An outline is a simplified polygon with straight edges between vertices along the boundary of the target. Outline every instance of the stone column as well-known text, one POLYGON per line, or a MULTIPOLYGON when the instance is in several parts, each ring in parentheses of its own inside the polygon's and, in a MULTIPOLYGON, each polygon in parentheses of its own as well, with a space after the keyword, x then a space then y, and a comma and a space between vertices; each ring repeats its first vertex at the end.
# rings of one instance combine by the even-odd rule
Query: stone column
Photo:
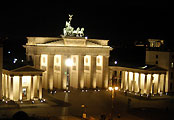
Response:
POLYGON ((34 58, 34 64, 35 68, 40 69, 40 64, 41 60, 40 62, 41 56, 42 55, 35 55, 34 58))
POLYGON ((84 88, 84 57, 85 56, 81 55, 79 57, 79 69, 78 73, 79 81, 79 88, 82 89, 84 88))
POLYGON ((5 74, 2 74, 2 85, 3 95, 4 97, 6 93, 5 88, 5 74))
POLYGON ((142 89, 141 86, 141 73, 139 73, 138 86, 138 90, 141 94, 142 89))
POLYGON ((47 71, 48 76, 47 76, 49 88, 51 90, 53 90, 53 81, 54 71, 54 67, 53 69, 54 65, 54 55, 48 55, 48 73, 47 71))
POLYGON ((31 89, 30 94, 30 99, 32 100, 34 97, 34 91, 33 82, 33 78, 34 76, 32 74, 31 79, 30 91, 31 89))
POLYGON ((2 100, 2 73, 3 59, 3 48, 1 44, 0 45, 0 100, 2 100))
POLYGON ((8 75, 6 75, 6 95, 5 95, 7 99, 8 97, 8 75))
POLYGON ((19 100, 22 100, 22 76, 19 76, 19 100))
POLYGON ((157 93, 160 93, 160 75, 162 74, 158 74, 158 78, 157 85, 157 93))
POLYGON ((67 57, 63 55, 61 55, 61 77, 62 89, 66 89, 67 81, 67 74, 64 73, 67 73, 67 68, 65 64, 65 59, 66 61, 67 57))
POLYGON ((120 70, 117 70, 117 84, 120 88, 120 70))
POLYGON ((149 87, 148 94, 150 94, 152 90, 152 86, 153 78, 153 74, 151 74, 151 78, 149 87))
POLYGON ((108 87, 109 73, 109 67, 108 69, 109 61, 109 56, 103 56, 103 88, 107 89, 108 87))
POLYGON ((145 74, 144 85, 144 93, 147 93, 147 88, 146 90, 147 84, 147 74, 145 74))
POLYGON ((7 98, 10 98, 10 86, 9 75, 7 75, 7 98))
POLYGON ((132 88, 133 86, 132 91, 135 92, 135 83, 136 85, 135 76, 135 72, 133 72, 133 80, 132 84, 133 82, 132 88))
POLYGON ((125 90, 125 86, 124 88, 125 84, 125 71, 122 71, 122 76, 121 85, 121 89, 125 90))
POLYGON ((164 78, 163 85, 163 93, 167 92, 165 91, 166 79, 166 74, 164 74, 164 78))
POLYGON ((96 56, 91 56, 91 88, 96 88, 96 56))
POLYGON ((127 71, 127 87, 128 85, 127 90, 129 91, 130 86, 129 81, 129 71, 127 71))
POLYGON ((9 76, 11 77, 10 88, 10 100, 13 100, 13 77, 15 76, 9 76))
POLYGON ((40 75, 39 78, 39 99, 42 99, 42 75, 40 75))

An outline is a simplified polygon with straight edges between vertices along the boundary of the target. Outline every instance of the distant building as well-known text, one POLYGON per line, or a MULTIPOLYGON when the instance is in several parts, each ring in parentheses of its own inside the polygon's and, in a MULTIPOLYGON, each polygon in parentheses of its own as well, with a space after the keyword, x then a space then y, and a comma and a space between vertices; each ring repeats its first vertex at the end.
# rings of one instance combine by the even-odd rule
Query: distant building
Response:
POLYGON ((117 82, 124 91, 128 91, 143 94, 148 94, 146 95, 153 94, 159 94, 163 93, 174 92, 174 86, 173 88, 174 80, 174 68, 173 64, 174 60, 174 52, 171 52, 166 50, 162 48, 164 45, 164 40, 154 39, 148 39, 149 45, 146 50, 146 62, 144 66, 138 67, 124 67, 114 66, 110 66, 110 80, 114 80, 114 75, 116 78, 117 82))
POLYGON ((154 39, 150 39, 148 40, 150 44, 150 45, 146 50, 146 64, 153 65, 155 65, 162 68, 167 70, 166 79, 167 84, 166 85, 166 89, 171 92, 174 92, 174 85, 173 87, 174 83, 174 52, 172 51, 167 50, 169 49, 160 49, 164 43, 164 40, 154 39))

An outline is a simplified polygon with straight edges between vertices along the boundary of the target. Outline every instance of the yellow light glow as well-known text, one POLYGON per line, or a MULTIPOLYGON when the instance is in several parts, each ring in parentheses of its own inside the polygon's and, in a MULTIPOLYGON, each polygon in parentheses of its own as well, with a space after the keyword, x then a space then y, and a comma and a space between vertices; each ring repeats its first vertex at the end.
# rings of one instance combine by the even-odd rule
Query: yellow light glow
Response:
POLYGON ((42 54, 41 57, 41 66, 47 66, 47 60, 48 62, 47 58, 48 60, 48 55, 46 54, 42 54))
POLYGON ((118 87, 115 87, 115 90, 118 90, 118 87))
POLYGON ((107 88, 111 91, 114 89, 111 87, 107 88))
POLYGON ((71 59, 66 59, 65 63, 67 67, 68 65, 68 67, 72 66, 73 62, 71 59))

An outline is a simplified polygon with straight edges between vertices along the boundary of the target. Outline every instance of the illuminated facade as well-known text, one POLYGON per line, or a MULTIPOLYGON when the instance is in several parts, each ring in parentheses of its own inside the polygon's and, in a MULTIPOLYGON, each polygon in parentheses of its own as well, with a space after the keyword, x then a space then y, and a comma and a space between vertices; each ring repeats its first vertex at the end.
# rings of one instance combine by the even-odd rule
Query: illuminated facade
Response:
MULTIPOLYGON (((110 76, 116 76, 117 81, 120 86, 122 90, 127 91, 143 94, 148 94, 146 95, 153 94, 159 94, 168 92, 168 80, 166 75, 167 71, 164 69, 154 66, 143 66, 145 67, 136 68, 118 67, 110 67, 110 76), (117 72, 114 72, 115 71, 117 72)), ((113 79, 112 77, 109 79, 113 79)))
POLYGON ((163 93, 174 92, 174 86, 173 88, 174 82, 174 52, 169 51, 165 49, 164 44, 164 40, 156 39, 148 39, 149 45, 146 50, 146 65, 143 67, 131 68, 114 66, 110 68, 110 80, 114 80, 113 77, 114 75, 119 84, 121 88, 121 89, 134 92, 136 93, 147 94, 151 94, 149 93, 156 94, 163 93))
POLYGON ((154 39, 148 39, 148 40, 150 44, 148 48, 146 50, 146 64, 159 66, 160 67, 167 70, 167 76, 166 80, 168 81, 167 86, 166 85, 167 89, 171 92, 174 92, 174 52, 162 48, 162 45, 164 45, 164 40, 154 39))
POLYGON ((108 44, 108 40, 89 39, 84 37, 75 37, 67 36, 63 37, 63 36, 59 38, 57 37, 27 37, 28 41, 24 46, 26 49, 27 60, 32 61, 33 61, 34 65, 36 68, 46 70, 43 74, 43 88, 53 90, 54 88, 57 89, 65 89, 68 84, 72 88, 81 89, 88 88, 86 89, 95 88, 106 88, 108 87, 109 71, 108 65, 110 52, 112 49, 108 44), (72 64, 69 67, 65 65, 65 61, 69 58, 72 60, 72 64), (69 70, 69 76, 70 80, 68 83, 67 78, 67 70, 69 70))
POLYGON ((22 101, 23 100, 27 100, 42 99, 42 74, 43 70, 37 69, 31 66, 25 66, 12 70, 8 71, 3 69, 2 74, 2 95, 4 99, 18 101, 18 100, 22 101))

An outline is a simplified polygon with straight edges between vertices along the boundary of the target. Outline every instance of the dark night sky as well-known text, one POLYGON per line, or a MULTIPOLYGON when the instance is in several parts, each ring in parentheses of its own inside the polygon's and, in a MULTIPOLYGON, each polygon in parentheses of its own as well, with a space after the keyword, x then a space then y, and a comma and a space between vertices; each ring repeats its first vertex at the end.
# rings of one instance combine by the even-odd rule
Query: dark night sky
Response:
MULTIPOLYGON (((17 2, 1 4, 0 9, 0 17, 1 15, 0 24, 0 36, 8 36, 9 38, 7 41, 7 43, 11 42, 20 46, 26 42, 25 37, 28 36, 59 36, 62 32, 65 25, 65 21, 68 21, 68 14, 74 14, 71 25, 75 28, 80 27, 85 27, 85 35, 91 38, 108 39, 110 40, 109 44, 112 46, 116 46, 122 44, 128 44, 138 40, 138 41, 147 39, 148 38, 157 38, 164 39, 169 41, 167 33, 169 28, 169 17, 170 17, 168 5, 168 0, 159 1, 153 0, 147 1, 142 0, 136 1, 132 0, 124 1, 126 0, 112 1, 108 0, 103 2, 97 2, 93 0, 93 2, 89 1, 88 2, 84 1, 80 2, 76 1, 68 3, 56 2, 47 3, 43 1, 39 3, 33 2, 26 2, 22 3, 17 2)), ((7 48, 12 46, 6 44, 7 48)))

